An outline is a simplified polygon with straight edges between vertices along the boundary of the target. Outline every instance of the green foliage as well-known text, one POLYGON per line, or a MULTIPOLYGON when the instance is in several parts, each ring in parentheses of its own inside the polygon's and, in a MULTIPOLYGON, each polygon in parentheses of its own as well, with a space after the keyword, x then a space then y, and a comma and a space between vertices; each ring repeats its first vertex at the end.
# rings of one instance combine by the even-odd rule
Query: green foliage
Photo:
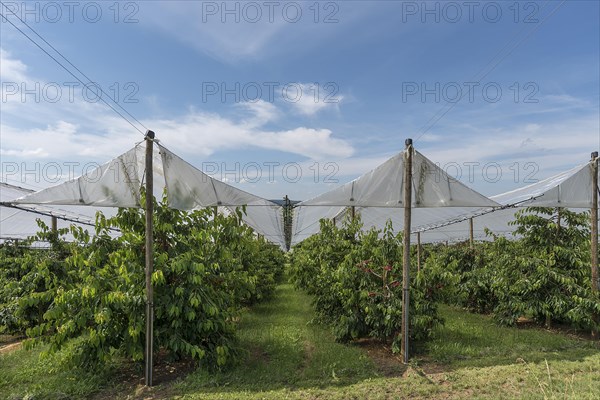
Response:
POLYGON ((443 296, 445 303, 462 306, 470 311, 481 313, 490 313, 497 303, 496 295, 492 287, 496 274, 496 270, 489 267, 489 245, 485 243, 480 243, 471 248, 468 243, 464 242, 449 246, 443 245, 430 246, 431 251, 424 264, 424 270, 435 268, 445 270, 453 275, 452 285, 448 286, 443 296))
MULTIPOLYGON (((331 221, 321 220, 321 233, 307 239, 294 249, 291 276, 293 283, 314 296, 315 308, 321 320, 331 325, 337 340, 345 341, 363 337, 372 337, 392 341, 392 347, 395 352, 400 348, 400 329, 402 317, 402 236, 394 234, 390 223, 383 231, 372 230, 365 232, 360 231, 360 220, 348 221, 339 229, 331 221)), ((437 313, 435 302, 439 300, 442 289, 450 275, 441 269, 431 269, 417 273, 413 267, 411 285, 410 310, 411 337, 420 342, 428 339, 434 328, 442 322, 437 313)))
POLYGON ((5 332, 12 333, 18 333, 43 322, 43 316, 51 304, 60 286, 72 282, 74 278, 62 261, 70 251, 70 245, 61 239, 61 235, 66 233, 69 229, 61 229, 56 232, 51 231, 42 221, 38 220, 40 231, 36 236, 24 241, 4 243, 0 248, 0 325, 5 332), (35 242, 43 242, 48 243, 49 247, 30 250, 29 246, 35 242))
POLYGON ((552 321, 568 324, 576 328, 595 329, 599 327, 594 317, 600 315, 600 300, 591 291, 589 228, 589 214, 560 209, 532 207, 518 211, 513 222, 516 237, 513 241, 503 237, 495 237, 491 243, 478 243, 472 249, 465 243, 448 246, 437 246, 425 263, 426 270, 432 267, 445 268, 455 276, 456 283, 443 298, 447 303, 459 305, 472 311, 483 313, 492 313, 496 321, 504 325, 514 325, 520 317, 528 317, 539 323, 551 325, 552 321))
MULTIPOLYGON (((94 235, 73 226, 69 229, 76 241, 70 245, 59 238, 67 231, 50 232, 44 226, 37 239, 46 238, 51 244, 50 250, 39 252, 10 248, 17 254, 11 259, 10 278, 13 297, 19 297, 18 303, 12 303, 17 322, 10 325, 13 330, 25 329, 32 339, 27 346, 48 342, 52 353, 70 343, 71 363, 91 367, 116 355, 124 356, 136 361, 143 360, 145 341, 145 227, 143 210, 121 208, 115 217, 108 219, 98 214, 94 235), (110 228, 119 228, 122 234, 116 239, 110 235, 110 228)), ((241 223, 242 209, 228 216, 214 215, 212 209, 190 212, 169 209, 166 200, 154 207, 154 270, 152 277, 154 292, 154 349, 165 349, 172 358, 191 357, 213 367, 221 367, 234 358, 236 322, 241 309, 247 305, 266 298, 272 293, 283 268, 283 252, 255 235, 251 229, 241 223)))
POLYGON ((536 321, 550 325, 552 320, 573 325, 580 328, 598 328, 598 323, 593 320, 593 316, 600 314, 600 299, 591 293, 589 245, 589 215, 585 213, 575 213, 565 209, 537 208, 529 208, 516 213, 513 224, 517 226, 515 234, 523 236, 521 240, 513 242, 500 238, 496 239, 490 250, 491 267, 497 271, 497 278, 493 286, 499 302, 494 310, 495 318, 501 323, 511 325, 522 315, 532 316, 536 321))

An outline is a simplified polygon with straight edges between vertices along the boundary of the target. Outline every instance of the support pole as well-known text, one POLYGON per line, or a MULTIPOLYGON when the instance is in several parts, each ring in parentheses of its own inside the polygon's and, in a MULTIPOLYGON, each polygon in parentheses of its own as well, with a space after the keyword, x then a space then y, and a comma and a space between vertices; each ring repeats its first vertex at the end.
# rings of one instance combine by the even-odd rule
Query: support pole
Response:
POLYGON ((351 216, 353 222, 355 219, 355 206, 351 206, 351 216))
POLYGON ((283 210, 284 216, 284 235, 286 250, 289 251, 291 247, 292 233, 292 220, 293 216, 292 211, 292 205, 287 194, 284 198, 284 206, 283 210))
POLYGON ((153 269, 153 169, 153 140, 155 136, 153 131, 148 130, 146 134, 145 173, 146 189, 145 208, 146 230, 145 254, 146 294, 146 326, 145 371, 145 386, 153 386, 153 321, 154 317, 153 288, 151 280, 153 269))
POLYGON ((421 266, 421 241, 420 232, 417 232, 417 271, 420 272, 421 266))
MULTIPOLYGON (((591 225, 591 283, 592 295, 597 295, 599 289, 600 283, 598 280, 598 189, 598 152, 593 152, 591 155, 591 176, 592 180, 591 184, 592 190, 591 225)), ((593 338, 598 338, 598 331, 593 328, 591 333, 593 338)), ((593 317, 594 322, 598 322, 599 317, 596 313, 593 317)))
POLYGON ((469 240, 470 248, 472 249, 474 245, 474 236, 473 221, 473 217, 469 218, 469 240))
POLYGON ((402 303, 401 350, 403 363, 407 364, 409 360, 409 324, 410 284, 410 241, 411 225, 412 165, 412 156, 413 152, 412 139, 406 139, 405 144, 406 145, 404 169, 404 179, 403 183, 404 189, 404 221, 403 244, 403 282, 402 303))
POLYGON ((58 218, 54 217, 52 217, 52 232, 56 232, 58 229, 58 218))
POLYGON ((598 152, 594 152, 591 154, 592 160, 591 164, 592 170, 592 198, 591 221, 591 259, 592 263, 591 267, 592 277, 592 291, 596 292, 600 291, 598 277, 598 152))

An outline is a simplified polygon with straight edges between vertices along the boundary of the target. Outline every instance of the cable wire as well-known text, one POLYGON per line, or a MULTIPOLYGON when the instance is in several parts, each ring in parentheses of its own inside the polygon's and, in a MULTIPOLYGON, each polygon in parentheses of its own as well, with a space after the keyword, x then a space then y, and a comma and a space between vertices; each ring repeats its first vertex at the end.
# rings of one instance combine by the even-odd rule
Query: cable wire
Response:
MULTIPOLYGON (((511 42, 513 38, 518 36, 527 28, 524 28, 511 38, 503 47, 480 71, 476 76, 482 73, 484 74, 474 82, 479 83, 487 76, 505 59, 518 47, 534 33, 539 29, 543 23, 558 11, 558 10, 567 0, 562 0, 560 4, 556 7, 523 38, 519 41, 505 54, 498 60, 494 64, 494 61, 507 47, 511 42), (486 69, 492 62, 493 64, 487 72, 483 73, 486 69)), ((448 103, 437 112, 419 129, 417 138, 413 140, 416 141, 422 137, 426 133, 462 100, 468 93, 468 92, 461 95, 457 102, 448 103)), ((542 11, 550 1, 548 1, 538 13, 542 11)))
MULTIPOLYGON (((0 3, 45 43, 49 46, 65 60, 69 64, 88 80, 87 84, 62 63, 53 56, 30 36, 22 30, 11 21, 1 12, 0 15, 4 20, 10 24, 47 55, 66 71, 70 75, 86 87, 91 84, 93 84, 98 87, 102 94, 107 96, 110 99, 122 110, 147 131, 148 130, 143 123, 142 123, 111 97, 98 85, 94 83, 91 79, 72 63, 61 53, 49 43, 31 27, 0 0, 0 3)), ((146 133, 143 131, 120 112, 107 102, 103 96, 99 96, 100 100, 103 102, 139 132, 143 135, 146 133)))

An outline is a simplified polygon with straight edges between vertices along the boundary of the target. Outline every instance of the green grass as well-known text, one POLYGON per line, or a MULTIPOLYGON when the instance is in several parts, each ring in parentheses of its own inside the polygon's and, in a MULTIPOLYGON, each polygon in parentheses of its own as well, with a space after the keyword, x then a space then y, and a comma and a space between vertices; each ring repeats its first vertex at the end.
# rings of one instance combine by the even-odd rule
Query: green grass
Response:
MULTIPOLYGON (((373 361, 361 346, 337 344, 327 328, 309 323, 314 316, 309 297, 286 284, 278 286, 273 300, 255 307, 243 316, 239 330, 240 345, 246 354, 238 365, 227 371, 215 373, 198 370, 178 381, 145 390, 121 384, 117 375, 109 368, 96 374, 79 371, 63 371, 55 366, 60 364, 60 354, 40 360, 37 351, 18 350, 0 357, 0 399, 35 394, 40 398, 84 398, 94 394, 95 398, 163 398, 196 399, 308 399, 467 398, 598 399, 600 391, 600 347, 598 343, 536 328, 502 328, 494 324, 489 317, 472 314, 448 306, 440 307, 447 324, 438 329, 422 355, 414 357, 406 373, 393 376, 382 376, 379 359, 373 361)), ((398 371, 406 370, 399 364, 398 371)))
POLYGON ((102 388, 111 378, 113 374, 109 365, 102 369, 93 372, 64 368, 67 350, 50 355, 41 355, 47 347, 41 347, 30 351, 21 349, 0 355, 0 399, 20 399, 27 398, 32 400, 55 399, 86 398, 89 394, 102 388))
POLYGON ((599 345, 588 340, 583 340, 576 337, 532 327, 526 328, 502 327, 493 322, 490 317, 469 313, 457 308, 446 306, 440 306, 441 312, 446 321, 443 327, 439 328, 433 341, 429 343, 427 347, 428 359, 445 364, 448 368, 473 367, 484 367, 515 364, 524 360, 530 363, 540 363, 546 360, 550 363, 557 361, 582 361, 586 357, 599 351, 599 345))
POLYGON ((256 307, 243 320, 240 326, 240 345, 249 352, 241 365, 225 373, 210 374, 205 371, 197 371, 175 386, 176 391, 182 393, 201 392, 198 397, 209 398, 213 395, 218 397, 228 392, 235 392, 242 390, 244 394, 259 393, 263 391, 292 390, 303 388, 336 386, 345 385, 376 376, 374 364, 360 348, 336 343, 327 329, 311 324, 314 314, 308 297, 294 290, 289 284, 279 286, 275 294, 276 300, 256 307))

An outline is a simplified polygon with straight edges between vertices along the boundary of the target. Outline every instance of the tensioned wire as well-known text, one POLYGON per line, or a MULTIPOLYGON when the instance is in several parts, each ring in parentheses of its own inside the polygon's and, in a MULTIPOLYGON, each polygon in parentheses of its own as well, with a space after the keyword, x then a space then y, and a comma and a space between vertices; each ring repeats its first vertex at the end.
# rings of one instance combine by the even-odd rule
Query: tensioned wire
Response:
POLYGON ((79 77, 45 49, 29 35, 22 30, 9 19, 4 14, 0 12, 0 17, 10 24, 60 66, 69 74, 87 88, 89 85, 93 85, 99 89, 102 95, 98 97, 109 107, 135 129, 143 135, 146 133, 143 131, 109 103, 105 99, 103 95, 107 96, 119 108, 147 131, 148 130, 142 122, 141 122, 103 90, 100 85, 96 84, 84 73, 78 68, 65 56, 45 39, 34 29, 24 21, 13 11, 0 0, 0 4, 5 8, 30 30, 53 50, 86 79, 89 81, 86 83, 79 77))
MULTIPOLYGON (((514 39, 521 35, 527 29, 527 25, 517 32, 483 68, 478 73, 473 76, 469 82, 480 83, 487 76, 505 59, 518 47, 524 42, 544 24, 551 16, 555 14, 558 10, 567 0, 563 0, 560 4, 553 9, 546 17, 538 23, 520 40, 510 47, 514 39), (501 54, 508 48, 506 54, 501 54), (500 58, 496 60, 499 56, 500 58), (488 66, 490 66, 487 71, 488 66)), ((428 132, 438 122, 462 100, 469 92, 469 91, 461 95, 457 101, 451 102, 446 102, 447 104, 443 106, 433 115, 429 119, 419 130, 414 141, 415 142, 428 132)), ((550 2, 550 0, 547 0, 542 8, 535 13, 532 17, 534 17, 543 11, 550 2)))

